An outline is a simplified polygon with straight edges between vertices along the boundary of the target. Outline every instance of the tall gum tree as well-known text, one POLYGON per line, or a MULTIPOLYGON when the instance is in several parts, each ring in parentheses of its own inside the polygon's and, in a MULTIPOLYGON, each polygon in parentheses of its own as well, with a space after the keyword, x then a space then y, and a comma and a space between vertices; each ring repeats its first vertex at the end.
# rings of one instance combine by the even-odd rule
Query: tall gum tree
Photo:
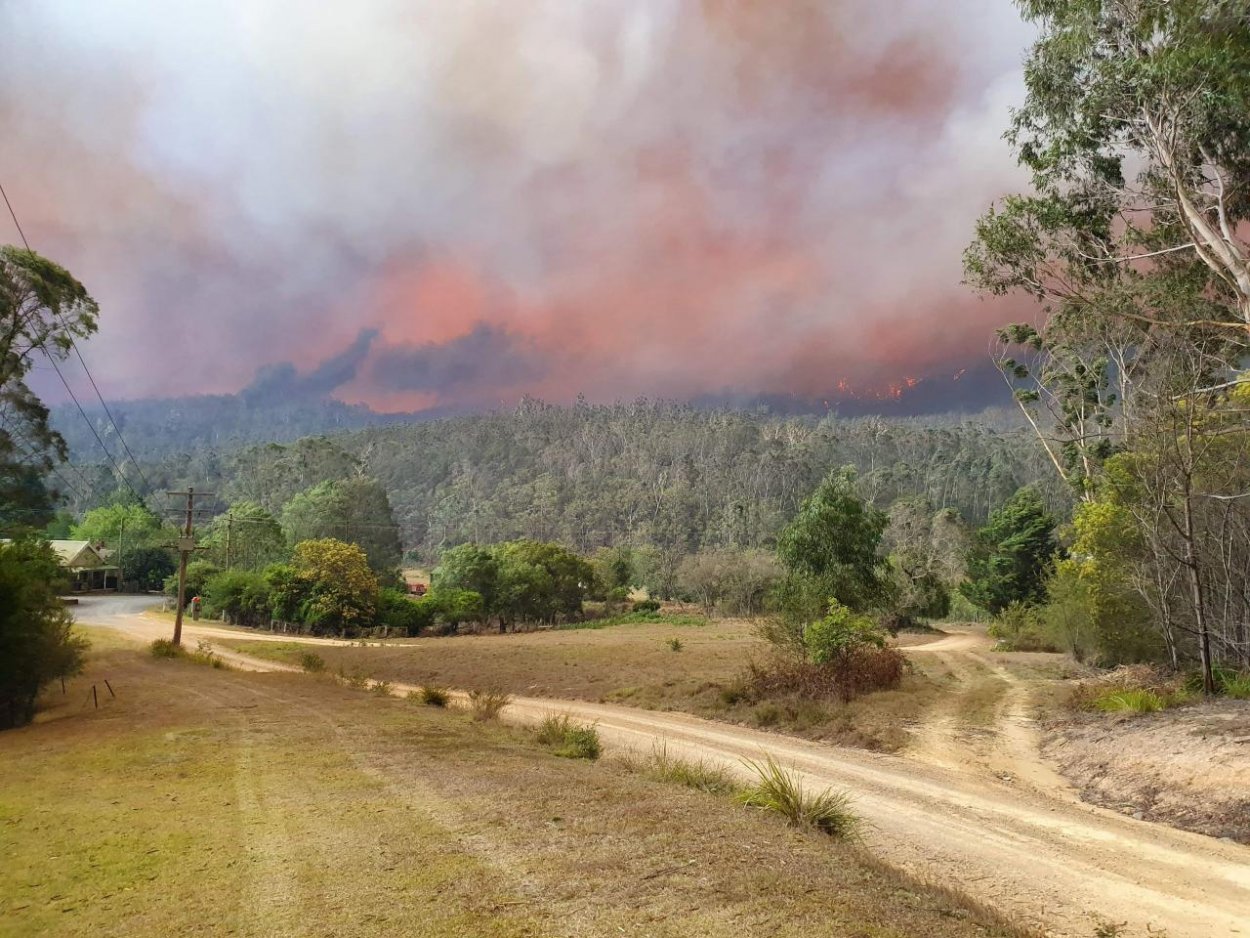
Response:
POLYGON ((48 521, 56 493, 47 490, 42 479, 68 455, 64 439, 50 426, 48 409, 25 382, 37 358, 45 354, 59 361, 66 357, 75 338, 85 338, 96 331, 98 307, 81 283, 62 267, 30 250, 0 245, 0 506, 0 527, 18 527, 41 518, 48 521))
MULTIPOLYGON (((983 216, 965 259, 967 280, 993 294, 1024 292, 1043 304, 1039 321, 1002 330, 999 364, 1057 469, 1088 500, 1104 459, 1116 450, 1187 441, 1184 453, 1202 454, 1197 407, 1219 407, 1229 388, 1246 382, 1242 366, 1250 341, 1250 12, 1243 0, 1020 0, 1021 11, 1040 31, 1025 67, 1027 97, 1006 134, 1032 175, 1033 193, 1010 197, 983 216), (1168 426, 1163 438, 1149 429, 1168 426)), ((1186 548, 1180 555, 1190 583, 1190 605, 1208 689, 1212 689, 1207 597, 1212 589, 1197 546, 1204 536, 1196 521, 1210 500, 1243 498, 1241 491, 1196 491, 1189 482, 1202 474, 1190 460, 1158 495, 1158 515, 1176 530, 1186 548)))

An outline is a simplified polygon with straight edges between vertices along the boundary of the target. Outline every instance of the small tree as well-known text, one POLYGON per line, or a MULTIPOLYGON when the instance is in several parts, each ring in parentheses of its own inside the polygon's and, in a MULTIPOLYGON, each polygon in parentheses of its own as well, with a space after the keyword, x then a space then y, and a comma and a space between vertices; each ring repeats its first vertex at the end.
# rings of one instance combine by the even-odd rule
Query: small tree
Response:
POLYGON ((330 538, 300 542, 294 549, 293 564, 298 578, 307 585, 308 592, 302 610, 304 621, 319 631, 336 630, 344 634, 371 623, 374 618, 378 592, 378 579, 370 569, 367 555, 361 547, 330 538))
POLYGON ((54 553, 46 543, 23 539, 0 546, 0 729, 24 725, 33 718, 39 693, 45 685, 55 679, 72 676, 82 671, 87 645, 86 639, 73 633, 71 616, 58 597, 58 589, 64 586, 62 570, 54 553))
POLYGON ((50 425, 48 409, 25 382, 37 358, 45 354, 61 361, 68 355, 73 341, 95 333, 98 307, 84 287, 63 268, 33 252, 10 246, 0 246, 0 412, 5 416, 0 431, 0 532, 6 533, 44 525, 52 519, 56 495, 43 482, 50 469, 69 455, 63 437, 50 425))
POLYGON ((856 491, 855 469, 848 467, 828 475, 814 493, 803 502, 797 515, 778 538, 778 556, 787 571, 777 590, 777 601, 783 617, 764 632, 773 641, 800 643, 804 627, 822 615, 832 599, 857 612, 878 605, 888 596, 888 567, 879 550, 888 516, 865 502, 856 491))
POLYGON ((1045 599, 1045 580, 1057 548, 1054 536, 1055 521, 1046 509, 1037 490, 1031 486, 1018 491, 1008 502, 992 513, 987 524, 977 532, 975 545, 968 559, 969 578, 960 588, 964 595, 975 604, 996 615, 1014 603, 1035 604, 1045 599))

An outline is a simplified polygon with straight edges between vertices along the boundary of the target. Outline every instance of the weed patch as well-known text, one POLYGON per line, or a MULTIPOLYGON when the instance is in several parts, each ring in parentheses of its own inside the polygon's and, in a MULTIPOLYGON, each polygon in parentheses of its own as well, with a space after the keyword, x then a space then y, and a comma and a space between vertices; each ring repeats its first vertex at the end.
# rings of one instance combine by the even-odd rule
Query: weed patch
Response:
POLYGON ((310 652, 304 652, 300 658, 300 665, 302 670, 308 673, 321 673, 325 671, 326 667, 326 662, 320 655, 310 652))

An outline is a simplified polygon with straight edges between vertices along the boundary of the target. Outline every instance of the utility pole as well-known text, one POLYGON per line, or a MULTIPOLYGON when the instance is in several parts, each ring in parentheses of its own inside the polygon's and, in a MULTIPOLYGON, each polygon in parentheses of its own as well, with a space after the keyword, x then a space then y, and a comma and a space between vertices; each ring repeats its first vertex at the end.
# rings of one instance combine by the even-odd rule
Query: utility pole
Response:
MULTIPOLYGON (((194 536, 195 499, 197 494, 192 486, 185 492, 166 492, 171 496, 186 497, 184 525, 179 539, 175 546, 180 555, 178 575, 178 596, 173 641, 174 645, 180 645, 184 610, 186 602, 185 592, 188 557, 197 549, 194 536)), ((213 493, 198 493, 200 497, 211 497, 213 493)))
POLYGON ((117 554, 117 592, 120 593, 124 591, 124 542, 125 514, 123 513, 120 519, 120 523, 117 554))
POLYGON ((226 525, 225 562, 226 569, 231 569, 232 551, 232 535, 233 519, 232 510, 227 512, 226 525))

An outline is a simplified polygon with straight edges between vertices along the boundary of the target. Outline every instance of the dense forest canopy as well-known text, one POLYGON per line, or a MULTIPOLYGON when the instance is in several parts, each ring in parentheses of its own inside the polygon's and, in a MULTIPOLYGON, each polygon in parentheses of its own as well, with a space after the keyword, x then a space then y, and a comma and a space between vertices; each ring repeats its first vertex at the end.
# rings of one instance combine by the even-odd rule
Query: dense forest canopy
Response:
MULTIPOLYGON (((233 450, 205 447, 145 465, 144 472, 160 490, 191 485, 217 494, 220 509, 233 502, 253 501, 277 516, 295 495, 327 479, 376 478, 390 498, 405 549, 423 558, 462 542, 492 543, 521 538, 558 541, 585 554, 612 545, 652 546, 678 557, 701 549, 769 547, 803 500, 830 470, 849 464, 858 470, 861 494, 884 508, 903 496, 924 495, 934 506, 954 508, 975 524, 1025 484, 1038 484, 1052 508, 1065 514, 1068 496, 1028 431, 999 413, 978 419, 788 418, 653 402, 559 407, 528 400, 514 411, 387 427, 233 450)), ((111 483, 104 469, 84 467, 105 492, 111 483)), ((390 522, 360 517, 352 523, 390 522)))

